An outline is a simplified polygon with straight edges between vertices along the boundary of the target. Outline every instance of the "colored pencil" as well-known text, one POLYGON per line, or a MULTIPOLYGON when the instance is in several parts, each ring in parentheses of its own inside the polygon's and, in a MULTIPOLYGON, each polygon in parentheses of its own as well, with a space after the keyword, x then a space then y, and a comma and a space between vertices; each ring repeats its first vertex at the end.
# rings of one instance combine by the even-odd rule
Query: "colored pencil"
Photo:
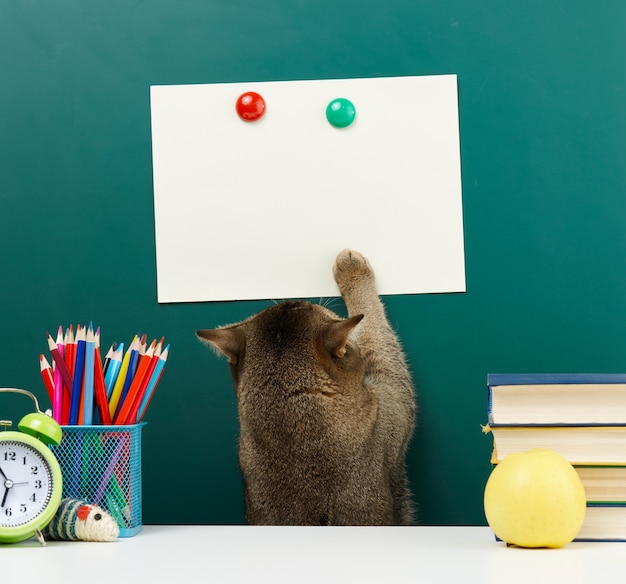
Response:
POLYGON ((124 400, 114 421, 114 425, 123 425, 128 423, 127 420, 130 412, 143 384, 152 362, 154 353, 156 346, 156 341, 153 341, 152 345, 140 359, 136 371, 124 400))
POLYGON ((110 400, 112 395, 113 389, 117 379, 121 366, 124 353, 124 343, 120 343, 112 354, 105 376, 105 384, 107 396, 107 400, 110 400))
POLYGON ((114 342, 109 349, 106 355, 105 356, 104 363, 102 369, 104 375, 106 378, 106 376, 111 359, 117 348, 117 344, 118 343, 114 342))
POLYGON ((82 398, 83 408, 81 423, 85 425, 92 425, 93 419, 94 397, 94 373, 95 351, 95 337, 92 323, 90 322, 86 335, 85 352, 85 357, 82 398))
POLYGON ((95 334, 95 355, 94 360, 95 390, 96 410, 98 414, 99 423, 106 425, 111 425, 111 420, 108 408, 108 403, 106 393, 106 388, 104 378, 104 373, 101 361, 100 348, 100 330, 99 326, 95 334))
MULTIPOLYGON (((71 324, 68 331, 66 335, 65 344, 65 362, 68 370, 73 377, 74 370, 75 364, 76 346, 76 342, 75 335, 71 324)), ((72 385, 70 385, 71 390, 72 385)))
MULTIPOLYGON (((62 411, 63 401, 64 383, 58 367, 55 367, 53 377, 54 381, 53 402, 53 417, 60 425, 62 422, 62 411)), ((64 358, 64 343, 63 330, 61 326, 59 326, 57 336, 56 343, 60 356, 64 358)))
POLYGON ((135 336, 129 347, 124 355, 121 365, 109 402, 109 411, 112 419, 114 419, 120 399, 127 374, 132 351, 137 341, 137 336, 135 336))
POLYGON ((100 326, 95 329, 91 321, 88 326, 77 324, 75 335, 71 323, 64 333, 62 325, 58 327, 56 341, 47 333, 48 346, 53 360, 51 366, 44 354, 40 354, 40 373, 52 405, 54 419, 61 425, 130 425, 138 423, 144 415, 162 375, 169 351, 169 344, 163 349, 164 337, 157 343, 154 339, 148 347, 147 335, 138 333, 124 352, 124 343, 112 343, 104 359, 101 350, 100 326))
POLYGON ((166 362, 168 358, 170 345, 168 344, 163 351, 153 372, 144 396, 137 416, 136 423, 141 421, 154 394, 155 389, 159 382, 166 362))
MULTIPOLYGON (((64 341, 64 359, 68 372, 73 376, 75 349, 76 347, 74 334, 72 325, 70 325, 65 334, 64 341)), ((72 385, 67 385, 64 381, 64 386, 65 390, 62 407, 62 424, 67 425, 69 421, 72 385)))
POLYGON ((99 505, 107 487, 122 452, 126 444, 127 443, 123 432, 119 438, 118 442, 109 460, 109 463, 104 472, 99 486, 94 496, 93 503, 99 505))
POLYGON ((115 420, 119 414, 121 408, 126 399, 129 390, 136 372, 142 344, 142 340, 137 338, 133 348, 131 345, 131 354, 129 363, 120 398, 118 402, 114 419, 115 420))
POLYGON ((153 356, 152 356, 149 368, 145 375, 140 388, 125 422, 128 425, 137 423, 138 413, 154 370, 158 362, 162 352, 162 346, 164 339, 162 338, 156 346, 153 356))
POLYGON ((52 368, 47 360, 43 354, 40 354, 40 371, 45 388, 54 409, 54 399, 55 395, 54 390, 54 377, 53 373, 52 368))
MULTIPOLYGON (((53 360, 61 375, 65 387, 71 392, 72 384, 73 383, 72 378, 65 364, 64 354, 62 356, 59 348, 49 333, 47 333, 48 340, 48 344, 53 360)), ((69 399, 62 401, 64 404, 67 400, 67 417, 65 417, 65 409, 62 405, 62 423, 66 424, 69 419, 69 399)))
POLYGON ((64 358, 60 355, 59 350, 53 338, 47 332, 48 339, 48 343, 51 354, 56 366, 58 367, 62 376, 63 380, 68 386, 72 387, 72 378, 65 365, 64 358))
POLYGON ((72 386, 72 394, 70 410, 70 416, 69 425, 77 425, 79 421, 79 414, 82 384, 84 372, 85 351, 86 339, 86 333, 84 327, 80 327, 77 331, 76 338, 76 357, 74 371, 74 382, 72 386))

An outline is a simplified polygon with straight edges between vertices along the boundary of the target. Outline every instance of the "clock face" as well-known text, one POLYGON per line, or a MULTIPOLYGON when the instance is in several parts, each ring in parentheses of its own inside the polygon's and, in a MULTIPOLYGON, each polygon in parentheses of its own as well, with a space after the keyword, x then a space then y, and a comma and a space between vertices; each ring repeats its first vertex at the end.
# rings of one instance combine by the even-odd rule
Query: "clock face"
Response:
POLYGON ((42 514, 51 501, 54 480, 52 470, 43 455, 35 448, 21 441, 3 440, 0 444, 0 528, 18 527, 32 521, 42 514))

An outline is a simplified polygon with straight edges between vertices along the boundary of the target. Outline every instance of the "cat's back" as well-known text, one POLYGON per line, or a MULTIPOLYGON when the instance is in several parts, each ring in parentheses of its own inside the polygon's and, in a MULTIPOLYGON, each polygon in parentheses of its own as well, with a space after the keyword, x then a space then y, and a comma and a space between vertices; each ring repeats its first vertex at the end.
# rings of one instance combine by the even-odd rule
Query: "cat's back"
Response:
POLYGON ((374 285, 373 273, 367 261, 357 252, 344 251, 337 257, 334 273, 350 317, 343 319, 321 305, 300 301, 288 301, 275 305, 237 324, 197 331, 198 336, 227 357, 236 388, 240 422, 239 457, 243 477, 247 522, 261 524, 407 524, 412 521, 412 509, 404 465, 406 446, 411 435, 415 416, 411 379, 398 342, 388 322, 374 285))

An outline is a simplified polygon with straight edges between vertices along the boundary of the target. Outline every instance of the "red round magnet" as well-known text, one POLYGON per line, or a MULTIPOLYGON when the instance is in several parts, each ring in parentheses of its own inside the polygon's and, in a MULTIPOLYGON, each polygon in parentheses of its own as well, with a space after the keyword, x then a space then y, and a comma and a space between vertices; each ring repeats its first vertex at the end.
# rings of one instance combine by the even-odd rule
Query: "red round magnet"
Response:
POLYGON ((236 110, 240 118, 245 121, 250 122, 258 120, 264 115, 266 106, 265 101, 261 95, 255 92, 249 91, 251 92, 246 92, 239 96, 236 103, 236 110))

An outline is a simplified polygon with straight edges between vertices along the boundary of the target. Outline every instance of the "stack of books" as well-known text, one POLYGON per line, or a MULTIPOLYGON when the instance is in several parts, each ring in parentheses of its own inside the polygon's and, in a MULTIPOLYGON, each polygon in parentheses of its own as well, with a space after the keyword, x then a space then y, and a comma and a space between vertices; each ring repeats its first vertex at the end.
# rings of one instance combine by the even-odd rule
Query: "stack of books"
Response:
POLYGON ((491 463, 497 464, 510 453, 527 451, 536 448, 547 448, 558 452, 575 467, 585 488, 587 501, 587 510, 584 523, 577 537, 576 541, 626 541, 626 374, 565 374, 547 375, 489 374, 488 379, 488 425, 484 430, 493 434, 494 446, 491 463))

